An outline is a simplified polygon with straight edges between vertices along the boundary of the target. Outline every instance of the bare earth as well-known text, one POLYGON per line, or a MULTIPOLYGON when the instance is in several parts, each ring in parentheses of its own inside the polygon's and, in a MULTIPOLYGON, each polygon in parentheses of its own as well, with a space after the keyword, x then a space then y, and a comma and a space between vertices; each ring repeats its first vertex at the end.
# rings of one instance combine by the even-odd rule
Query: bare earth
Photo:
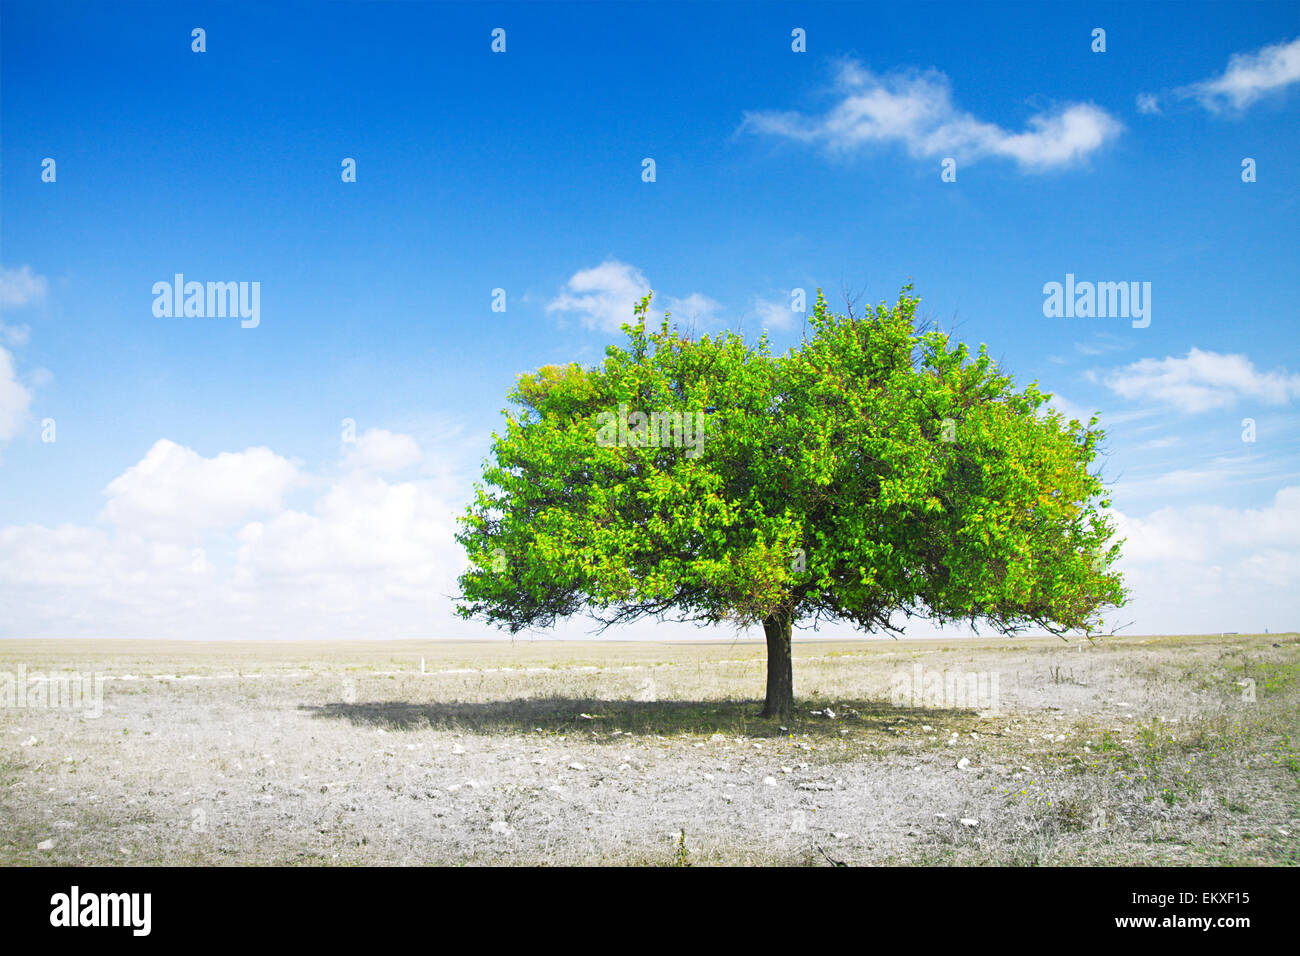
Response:
POLYGON ((105 674, 102 717, 79 709, 0 705, 0 864, 831 864, 1298 864, 1300 858, 1300 637, 1285 634, 1105 639, 1080 645, 1053 638, 795 643, 796 716, 783 724, 758 718, 766 651, 760 643, 497 642, 204 644, 113 641, 0 641, 0 674, 70 671, 105 674), (997 675, 999 699, 920 706, 898 699, 898 680, 916 675, 997 675))

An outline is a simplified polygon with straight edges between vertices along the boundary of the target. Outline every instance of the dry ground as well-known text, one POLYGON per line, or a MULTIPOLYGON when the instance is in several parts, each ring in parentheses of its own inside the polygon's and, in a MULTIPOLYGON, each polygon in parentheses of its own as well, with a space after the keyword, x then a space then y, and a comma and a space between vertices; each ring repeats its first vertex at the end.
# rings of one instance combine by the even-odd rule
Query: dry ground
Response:
POLYGON ((796 642, 797 715, 784 723, 757 718, 766 651, 757 643, 656 644, 539 642, 307 644, 0 641, 0 672, 69 671, 106 674, 101 718, 76 709, 0 706, 0 864, 275 864, 575 863, 1238 864, 1297 865, 1300 853, 1300 637, 1289 634, 1105 639, 1082 645, 1056 639, 924 641, 796 642), (918 663, 925 673, 998 675, 999 700, 919 708, 890 694, 918 663))

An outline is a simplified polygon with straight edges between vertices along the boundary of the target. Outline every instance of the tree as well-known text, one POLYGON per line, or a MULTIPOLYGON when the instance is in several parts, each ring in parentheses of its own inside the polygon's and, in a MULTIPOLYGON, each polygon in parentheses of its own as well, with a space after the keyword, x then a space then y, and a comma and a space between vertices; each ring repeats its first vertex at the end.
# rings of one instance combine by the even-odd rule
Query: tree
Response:
POLYGON ((506 413, 506 425, 457 535, 472 565, 460 578, 462 617, 480 617, 514 632, 585 611, 604 627, 645 617, 764 627, 769 657, 764 716, 784 716, 793 709, 792 628, 842 619, 868 631, 901 633, 901 620, 921 615, 941 624, 962 619, 1008 635, 1033 626, 1056 633, 1097 628, 1102 610, 1125 602, 1121 576, 1109 569, 1119 554, 1101 478, 1089 471, 1103 433, 1043 407, 1050 397, 1031 384, 1019 392, 980 347, 977 354, 916 322, 917 299, 908 285, 893 308, 882 304, 860 317, 831 314, 820 291, 805 340, 785 355, 774 356, 765 335, 752 345, 731 332, 691 339, 663 320, 657 333, 645 331, 649 295, 637 306, 625 347, 610 346, 600 367, 550 366, 520 377, 509 398, 522 411, 506 413))

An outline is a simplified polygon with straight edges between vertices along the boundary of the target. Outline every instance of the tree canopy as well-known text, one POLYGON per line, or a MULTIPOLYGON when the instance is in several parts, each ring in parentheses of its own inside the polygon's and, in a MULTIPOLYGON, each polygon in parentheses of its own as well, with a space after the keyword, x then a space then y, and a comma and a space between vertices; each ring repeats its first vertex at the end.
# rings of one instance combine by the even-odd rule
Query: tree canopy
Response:
POLYGON ((977 353, 917 321, 917 299, 908 285, 892 308, 883 303, 860 316, 831 313, 820 291, 803 342, 775 356, 765 335, 752 345, 735 333, 689 337, 663 319, 656 332, 645 329, 650 296, 639 302, 622 346, 611 345, 601 366, 547 366, 520 377, 509 397, 513 405, 457 536, 472 564, 460 578, 462 617, 479 617, 515 632, 584 612, 604 626, 646 617, 764 627, 768 645, 767 715, 786 714, 793 705, 790 647, 792 625, 844 620, 872 632, 899 633, 909 617, 984 625, 1007 635, 1032 627, 1055 633, 1095 630, 1105 609, 1123 604, 1127 593, 1113 564, 1119 553, 1102 478, 1090 469, 1103 436, 1094 417, 1087 425, 1064 420, 1034 383, 1019 391, 980 346, 977 353))

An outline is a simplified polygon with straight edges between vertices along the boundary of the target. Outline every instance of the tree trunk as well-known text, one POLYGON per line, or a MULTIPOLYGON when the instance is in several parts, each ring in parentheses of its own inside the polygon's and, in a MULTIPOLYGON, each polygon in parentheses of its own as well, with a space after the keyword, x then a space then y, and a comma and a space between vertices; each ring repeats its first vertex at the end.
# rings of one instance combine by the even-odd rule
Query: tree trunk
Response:
POLYGON ((793 693, 791 639, 792 622, 790 612, 778 611, 765 619, 764 624, 767 646, 767 676, 766 699, 762 714, 766 717, 787 717, 793 712, 793 693))

